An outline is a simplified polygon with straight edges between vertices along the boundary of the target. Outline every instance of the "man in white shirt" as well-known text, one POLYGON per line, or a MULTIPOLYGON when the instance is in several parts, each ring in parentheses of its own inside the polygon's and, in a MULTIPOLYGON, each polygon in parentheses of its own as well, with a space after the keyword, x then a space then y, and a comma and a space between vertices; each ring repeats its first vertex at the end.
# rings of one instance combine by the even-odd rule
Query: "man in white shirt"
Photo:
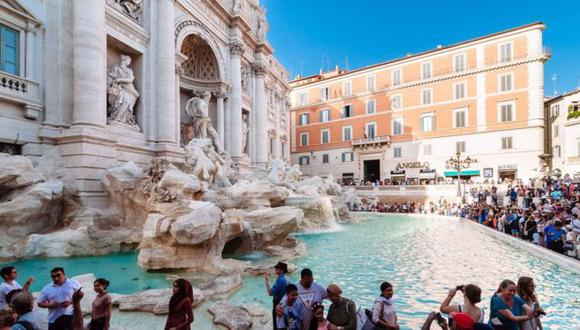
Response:
POLYGON ((39 307, 49 309, 48 319, 49 325, 49 330, 72 330, 73 326, 72 322, 73 320, 73 294, 81 288, 80 284, 74 280, 66 278, 65 273, 63 268, 57 267, 52 270, 51 273, 52 282, 44 287, 37 300, 39 307))
MULTIPOLYGON (((301 272, 301 280, 296 284, 298 291, 298 302, 302 304, 302 329, 309 329, 310 323, 313 315, 312 306, 315 303, 322 303, 323 299, 327 299, 327 293, 326 288, 315 282, 312 271, 305 267, 301 272)), ((281 303, 285 303, 286 297, 284 297, 281 303)))
POLYGON ((3 281, 0 285, 0 310, 8 309, 9 305, 6 301, 6 297, 11 291, 21 289, 27 292, 29 288, 34 279, 32 277, 27 280, 23 288, 16 280, 18 275, 15 267, 11 266, 7 266, 0 270, 0 274, 3 280, 3 281))

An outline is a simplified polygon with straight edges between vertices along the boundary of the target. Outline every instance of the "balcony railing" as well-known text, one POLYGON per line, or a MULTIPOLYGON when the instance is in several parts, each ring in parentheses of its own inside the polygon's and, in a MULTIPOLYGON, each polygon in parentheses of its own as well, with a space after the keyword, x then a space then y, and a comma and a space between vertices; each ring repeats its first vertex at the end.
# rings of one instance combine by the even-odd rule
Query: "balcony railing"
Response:
POLYGON ((36 119, 38 116, 42 107, 40 96, 40 87, 38 82, 4 72, 0 72, 0 99, 6 100, 23 106, 24 116, 30 119, 36 119))
POLYGON ((357 147, 371 145, 377 145, 390 144, 391 138, 390 140, 390 136, 375 136, 377 137, 358 139, 352 139, 351 143, 353 147, 357 147))

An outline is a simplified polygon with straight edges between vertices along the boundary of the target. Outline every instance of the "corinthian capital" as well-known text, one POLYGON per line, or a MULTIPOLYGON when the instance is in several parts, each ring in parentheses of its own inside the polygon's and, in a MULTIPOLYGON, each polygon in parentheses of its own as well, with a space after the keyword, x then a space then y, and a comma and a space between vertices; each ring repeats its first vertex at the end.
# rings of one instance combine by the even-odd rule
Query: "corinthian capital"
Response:
POLYGON ((217 98, 225 98, 227 95, 227 93, 223 91, 217 91, 213 92, 213 95, 217 98))
POLYGON ((252 69, 255 75, 258 76, 264 77, 267 73, 268 70, 266 65, 265 64, 260 62, 257 62, 252 65, 252 69))
POLYGON ((238 56, 242 55, 244 53, 245 49, 243 42, 239 41, 232 41, 229 46, 231 55, 238 56))

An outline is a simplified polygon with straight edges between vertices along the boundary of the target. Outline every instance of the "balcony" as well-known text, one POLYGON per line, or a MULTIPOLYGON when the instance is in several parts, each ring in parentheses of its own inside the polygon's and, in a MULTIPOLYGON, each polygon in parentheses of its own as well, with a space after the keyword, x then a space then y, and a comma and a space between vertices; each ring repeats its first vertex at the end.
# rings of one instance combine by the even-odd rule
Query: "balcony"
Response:
POLYGON ((390 136, 386 135, 388 136, 378 136, 370 138, 357 139, 353 139, 351 142, 352 147, 354 148, 358 147, 373 146, 378 146, 386 144, 390 144, 390 136))
POLYGON ((42 107, 40 99, 40 88, 38 83, 24 78, 4 72, 0 72, 0 99, 22 105, 23 107, 25 117, 31 119, 36 119, 41 111, 42 107))

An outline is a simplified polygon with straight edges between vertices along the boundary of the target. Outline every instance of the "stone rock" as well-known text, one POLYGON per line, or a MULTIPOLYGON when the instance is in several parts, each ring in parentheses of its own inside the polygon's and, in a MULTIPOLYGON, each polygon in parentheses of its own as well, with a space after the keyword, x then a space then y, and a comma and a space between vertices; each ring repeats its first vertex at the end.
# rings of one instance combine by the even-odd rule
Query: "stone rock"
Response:
POLYGON ((253 234, 253 238, 256 242, 257 248, 275 243, 279 243, 285 241, 288 235, 299 230, 304 220, 304 212, 298 208, 285 206, 276 208, 264 209, 260 209, 249 212, 244 216, 244 221, 248 223, 251 229, 249 229, 253 234))
POLYGON ((221 210, 211 203, 198 201, 191 201, 188 206, 191 210, 191 212, 185 215, 179 217, 171 225, 170 233, 179 244, 188 245, 197 245, 214 237, 221 221, 222 214, 221 210))
POLYGON ((212 203, 223 210, 236 208, 236 202, 228 195, 226 190, 222 189, 217 190, 211 190, 205 191, 201 197, 201 200, 212 203))
POLYGON ((236 204, 236 208, 247 209, 255 209, 263 207, 274 207, 281 206, 289 195, 288 189, 273 184, 264 178, 253 182, 246 182, 240 181, 227 190, 228 194, 236 204))
POLYGON ((196 199, 198 194, 207 189, 207 184, 201 181, 195 176, 185 173, 176 168, 172 167, 166 170, 160 182, 159 183, 160 187, 175 195, 179 199, 196 199))
MULTIPOLYGON (((252 275, 256 276, 260 276, 265 274, 266 273, 272 273, 274 269, 274 267, 278 261, 272 261, 272 262, 265 264, 252 264, 247 267, 244 271, 252 275)), ((291 263, 286 260, 278 260, 287 263, 288 267, 288 273, 293 273, 297 270, 297 266, 295 264, 291 263)))
MULTIPOLYGON (((118 297, 119 311, 135 311, 152 313, 158 315, 168 314, 168 308, 172 293, 172 289, 169 288, 165 289, 153 289, 140 292, 136 294, 118 297)), ((197 306, 205 300, 205 296, 202 291, 196 288, 193 288, 193 307, 197 306)))
POLYGON ((6 193, 12 190, 28 186, 45 180, 44 175, 39 171, 34 169, 33 165, 31 160, 23 156, 15 156, 3 153, 0 153, 0 197, 6 193))
POLYGON ((87 227, 82 226, 75 229, 66 229, 47 234, 33 234, 28 237, 24 249, 24 256, 29 257, 68 257, 78 255, 95 255, 94 242, 90 239, 87 227))
POLYGON ((71 279, 78 281, 82 288, 82 292, 84 293, 84 297, 81 301, 81 308, 84 315, 90 315, 92 311, 92 303, 97 295, 93 288, 96 277, 94 274, 90 273, 88 274, 84 274, 73 277, 71 279))
POLYGON ((211 281, 206 284, 201 286, 200 288, 206 297, 210 297, 221 296, 228 294, 242 286, 242 278, 240 273, 233 273, 231 274, 221 274, 211 281))
POLYGON ((238 306, 235 306, 224 300, 222 300, 213 304, 208 310, 209 313, 213 315, 213 320, 215 324, 221 325, 225 327, 230 330, 246 330, 251 328, 253 323, 249 313, 246 309, 238 306))
POLYGON ((285 204, 303 210, 304 214, 304 221, 301 223, 300 230, 316 230, 333 228, 337 226, 332 201, 332 197, 328 196, 319 196, 317 197, 291 197, 286 200, 285 204))

